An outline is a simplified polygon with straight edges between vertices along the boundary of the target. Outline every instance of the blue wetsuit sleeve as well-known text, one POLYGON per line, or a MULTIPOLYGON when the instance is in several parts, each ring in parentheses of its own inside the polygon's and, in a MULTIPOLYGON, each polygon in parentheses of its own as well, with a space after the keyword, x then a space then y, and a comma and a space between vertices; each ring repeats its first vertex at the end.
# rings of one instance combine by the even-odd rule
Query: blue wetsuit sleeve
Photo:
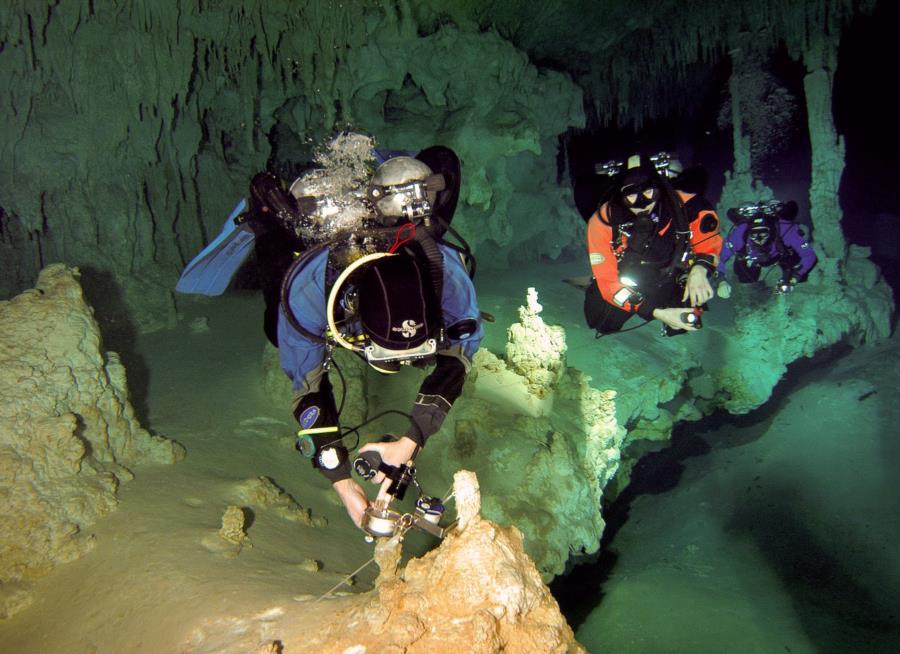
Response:
MULTIPOLYGON (((295 317, 302 327, 312 334, 320 335, 325 333, 326 327, 325 306, 326 302, 324 283, 328 251, 323 251, 304 266, 292 283, 289 295, 289 305, 295 317)), ((284 314, 283 308, 279 314, 278 327, 279 352, 281 367, 291 380, 295 393, 309 392, 310 377, 325 363, 326 349, 323 343, 312 340, 294 328, 284 314)))
POLYGON ((450 344, 460 346, 464 355, 470 361, 479 347, 484 335, 483 327, 474 286, 457 252, 444 245, 440 245, 443 256, 444 270, 442 300, 442 316, 445 329, 450 330, 455 325, 460 325, 467 321, 473 321, 474 328, 457 338, 448 338, 450 344))
MULTIPOLYGON (((312 339, 296 329, 286 317, 282 307, 278 323, 278 341, 281 367, 292 381, 294 392, 293 412, 303 433, 309 434, 315 447, 312 463, 331 483, 350 478, 350 467, 347 451, 341 441, 333 390, 324 367, 326 352, 325 344, 312 339)), ((289 291, 289 306, 297 322, 311 334, 324 335, 326 328, 325 276, 328 254, 327 249, 312 258, 296 276, 289 291)))

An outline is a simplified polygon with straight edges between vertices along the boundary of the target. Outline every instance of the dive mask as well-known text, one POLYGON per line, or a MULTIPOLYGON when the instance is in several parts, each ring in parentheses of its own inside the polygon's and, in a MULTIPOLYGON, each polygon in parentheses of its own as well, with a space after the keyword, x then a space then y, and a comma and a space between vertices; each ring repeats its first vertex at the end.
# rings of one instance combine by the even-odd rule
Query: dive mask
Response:
POLYGON ((644 212, 650 210, 657 201, 659 197, 659 189, 651 182, 643 184, 636 184, 625 186, 621 189, 622 198, 625 206, 634 212, 644 212))

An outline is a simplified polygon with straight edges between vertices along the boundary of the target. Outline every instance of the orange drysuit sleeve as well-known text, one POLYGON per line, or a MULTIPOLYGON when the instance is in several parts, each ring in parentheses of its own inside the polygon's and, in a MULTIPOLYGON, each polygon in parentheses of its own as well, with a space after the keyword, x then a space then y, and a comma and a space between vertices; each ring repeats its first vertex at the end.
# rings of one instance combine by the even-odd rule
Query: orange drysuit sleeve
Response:
POLYGON ((687 214, 690 220, 691 246, 695 259, 707 260, 709 272, 715 271, 723 244, 723 239, 719 231, 719 219, 713 207, 706 199, 701 196, 677 191, 684 203, 687 214))
POLYGON ((600 218, 607 217, 608 205, 604 204, 588 221, 587 242, 588 255, 595 282, 602 297, 607 302, 630 312, 636 312, 639 304, 635 305, 628 301, 617 302, 616 297, 631 296, 630 290, 619 282, 618 262, 612 248, 612 228, 600 218))

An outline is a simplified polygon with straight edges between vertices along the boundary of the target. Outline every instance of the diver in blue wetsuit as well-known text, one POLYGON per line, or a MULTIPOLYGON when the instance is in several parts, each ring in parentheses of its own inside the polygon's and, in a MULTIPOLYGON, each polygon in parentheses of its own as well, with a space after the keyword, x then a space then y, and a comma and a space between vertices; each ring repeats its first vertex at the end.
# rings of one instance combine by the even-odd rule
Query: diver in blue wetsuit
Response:
POLYGON ((366 444, 360 451, 376 450, 385 464, 399 466, 413 459, 431 435, 438 431, 455 400, 459 397, 473 357, 484 335, 473 283, 458 250, 441 240, 429 226, 446 218, 435 213, 437 189, 447 184, 432 174, 429 167, 410 157, 395 157, 378 168, 367 191, 380 228, 354 234, 352 239, 329 240, 307 251, 290 268, 283 282, 277 336, 281 364, 294 386, 293 412, 300 426, 298 448, 313 460, 313 464, 331 483, 358 527, 369 504, 365 491, 350 476, 349 452, 343 443, 329 372, 334 347, 350 348, 381 373, 396 373, 404 365, 435 366, 421 385, 410 413, 410 427, 396 442, 366 444), (369 245, 363 253, 353 243, 369 245))

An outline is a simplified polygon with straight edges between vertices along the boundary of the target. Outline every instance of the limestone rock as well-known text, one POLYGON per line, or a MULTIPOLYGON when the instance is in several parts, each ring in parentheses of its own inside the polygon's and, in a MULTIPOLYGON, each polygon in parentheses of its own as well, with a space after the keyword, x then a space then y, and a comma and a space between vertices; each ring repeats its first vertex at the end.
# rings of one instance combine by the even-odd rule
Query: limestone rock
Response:
POLYGON ((454 492, 463 503, 459 508, 466 518, 463 525, 450 532, 438 547, 423 557, 411 560, 403 570, 395 572, 398 540, 378 545, 375 556, 386 565, 373 591, 355 595, 331 596, 321 602, 308 601, 308 597, 296 598, 300 606, 274 606, 256 614, 219 618, 194 629, 190 641, 180 650, 188 654, 208 653, 241 654, 277 643, 287 652, 302 651, 332 654, 388 652, 400 654, 483 654, 504 652, 508 654, 581 653, 587 651, 575 641, 574 635, 532 561, 525 554, 521 535, 515 527, 503 528, 480 517, 477 512, 480 501, 477 480, 472 472, 460 472, 455 476, 454 492))
POLYGON ((222 519, 222 525, 218 533, 221 538, 227 542, 240 545, 247 539, 246 526, 246 516, 243 510, 239 507, 233 505, 229 505, 224 512, 222 519))
POLYGON ((274 405, 289 410, 292 404, 293 394, 290 380, 281 368, 278 349, 266 340, 262 357, 264 395, 271 400, 274 405))
POLYGON ((444 539, 440 547, 423 557, 409 562, 402 574, 380 582, 375 590, 340 623, 327 625, 310 640, 309 647, 323 653, 341 653, 361 645, 373 652, 427 652, 434 654, 445 652, 583 652, 536 568, 524 552, 521 534, 514 528, 503 528, 481 518, 477 512, 480 501, 477 479, 470 472, 460 472, 455 478, 455 496, 463 502, 460 508, 461 526, 444 539))
POLYGON ((8 618, 23 610, 32 604, 33 599, 26 585, 20 582, 15 583, 0 583, 0 620, 8 618))
POLYGON ((528 289, 526 306, 519 308, 520 322, 509 326, 506 350, 506 358, 512 369, 527 379, 529 391, 542 398, 555 388, 565 368, 565 354, 566 348, 565 333, 562 327, 546 325, 539 315, 543 307, 537 302, 537 291, 533 288, 528 289))
MULTIPOLYGON (((477 479, 473 473, 462 471, 454 477, 454 490, 459 506, 461 524, 444 539, 438 548, 421 558, 411 560, 399 574, 393 574, 391 562, 379 579, 375 589, 363 595, 329 600, 325 607, 330 618, 320 623, 315 631, 304 633, 303 649, 321 654, 343 654, 347 652, 468 653, 518 652, 530 654, 544 652, 584 652, 534 565, 524 552, 521 535, 515 527, 504 528, 483 519, 478 513, 480 498, 477 479)), ((275 631, 287 651, 292 648, 291 638, 275 631)))
POLYGON ((508 368, 506 363, 486 351, 477 352, 474 363, 474 396, 459 399, 449 419, 455 422, 451 437, 429 440, 429 452, 441 448, 435 457, 446 476, 462 467, 475 470, 485 490, 484 515, 497 523, 516 526, 524 536, 526 550, 546 579, 562 572, 572 552, 595 552, 605 525, 599 511, 604 487, 619 469, 625 432, 616 419, 616 392, 593 389, 590 378, 574 368, 565 368, 556 387, 537 407, 519 401, 522 395, 534 398, 527 390, 527 380, 508 368))
MULTIPOLYGON (((139 425, 129 401, 124 367, 114 352, 103 352, 97 324, 82 295, 77 270, 58 264, 47 267, 39 276, 37 287, 0 304, 0 506, 0 583, 31 578, 48 572, 54 565, 79 557, 94 544, 88 527, 115 507, 117 485, 132 478, 130 467, 140 463, 173 463, 185 454, 182 447, 162 437, 151 435, 139 425)), ((14 606, 22 606, 21 596, 14 606)))
POLYGON ((270 510, 275 514, 286 520, 314 527, 323 527, 327 525, 327 520, 322 517, 312 517, 310 509, 305 509, 292 497, 266 476, 240 482, 235 489, 235 497, 242 503, 270 510))
POLYGON ((189 330, 191 334, 205 334, 210 332, 209 319, 205 316, 200 316, 191 321, 189 325, 189 330))

